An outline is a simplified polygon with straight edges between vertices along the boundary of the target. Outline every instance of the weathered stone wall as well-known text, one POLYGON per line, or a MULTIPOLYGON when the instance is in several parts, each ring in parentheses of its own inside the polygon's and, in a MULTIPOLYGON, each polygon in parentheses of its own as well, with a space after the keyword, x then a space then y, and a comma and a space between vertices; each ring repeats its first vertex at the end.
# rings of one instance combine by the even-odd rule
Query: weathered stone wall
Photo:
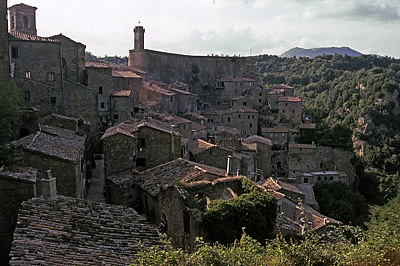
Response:
MULTIPOLYGON (((233 151, 219 146, 214 146, 196 155, 196 162, 212 166, 223 169, 227 169, 227 164, 228 156, 233 154, 233 151)), ((230 167, 235 171, 236 166, 234 167, 230 167)))
POLYGON ((296 208, 295 204, 286 199, 282 199, 281 202, 281 212, 287 217, 293 220, 297 219, 296 218, 296 208))
POLYGON ((217 104, 216 100, 218 94, 215 89, 216 79, 226 75, 242 76, 246 69, 246 57, 229 57, 207 56, 193 56, 168 53, 150 50, 130 50, 129 59, 129 66, 133 66, 147 71, 148 76, 162 81, 166 83, 172 83, 175 81, 180 81, 191 85, 192 92, 199 94, 199 97, 202 102, 207 102, 213 105, 217 104))
POLYGON ((41 116, 51 112, 51 90, 62 91, 61 61, 60 54, 60 44, 56 42, 50 42, 10 40, 9 42, 11 49, 18 49, 18 55, 11 58, 11 61, 14 65, 14 72, 15 80, 21 92, 21 103, 23 107, 34 107, 38 109, 41 116))
MULTIPOLYGON (((37 153, 28 151, 24 151, 23 156, 23 166, 31 167, 35 167, 37 169, 37 173, 38 179, 46 178, 46 171, 51 169, 52 176, 56 178, 57 182, 57 194, 73 197, 77 197, 81 194, 80 187, 76 184, 80 184, 80 167, 79 163, 75 164, 74 163, 58 159, 52 157, 37 153)), ((86 174, 83 171, 82 175, 86 174)))
POLYGON ((13 238, 13 234, 16 224, 19 209, 21 202, 29 199, 35 196, 36 184, 33 182, 15 180, 2 178, 0 174, 0 265, 8 265, 9 259, 9 252, 11 247, 11 243, 13 238))
POLYGON ((145 139, 145 147, 142 148, 142 150, 138 149, 136 154, 136 158, 139 159, 141 158, 146 159, 146 167, 141 167, 137 166, 136 168, 141 171, 148 169, 179 158, 181 155, 181 137, 176 135, 173 136, 169 133, 163 131, 157 130, 152 129, 147 127, 141 127, 139 131, 133 134, 138 138, 145 139), (173 137, 173 143, 171 142, 173 137))
POLYGON ((7 12, 7 0, 1 0, 0 5, 0 81, 4 81, 8 79, 9 77, 9 59, 8 38, 8 33, 7 12))
POLYGON ((135 138, 120 134, 117 134, 106 138, 103 140, 104 154, 104 159, 105 175, 108 176, 114 173, 135 168, 134 167, 134 153, 136 149, 136 140, 135 138))
POLYGON ((112 119, 113 123, 117 123, 125 121, 132 118, 133 116, 134 108, 133 104, 134 104, 133 94, 132 92, 129 96, 125 96, 123 97, 119 96, 111 97, 112 115, 112 119))
POLYGON ((79 118, 82 116, 84 120, 89 122, 93 125, 98 124, 98 104, 97 100, 98 92, 95 90, 77 83, 68 80, 64 80, 63 101, 64 99, 64 115, 79 118))

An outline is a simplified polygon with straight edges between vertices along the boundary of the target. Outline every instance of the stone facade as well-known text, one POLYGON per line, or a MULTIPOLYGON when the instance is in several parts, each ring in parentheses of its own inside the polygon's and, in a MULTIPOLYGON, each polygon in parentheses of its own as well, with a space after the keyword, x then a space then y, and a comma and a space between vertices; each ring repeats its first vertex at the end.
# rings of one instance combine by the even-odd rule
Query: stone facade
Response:
POLYGON ((288 150, 288 144, 291 144, 295 142, 295 138, 299 136, 299 130, 284 126, 276 126, 272 128, 263 128, 261 129, 262 133, 262 136, 271 140, 273 145, 274 146, 279 149, 288 150))
POLYGON ((29 6, 21 3, 21 4, 14 5, 9 8, 10 24, 10 31, 12 32, 16 32, 16 31, 27 34, 32 35, 37 35, 36 24, 36 7, 29 6))
POLYGON ((292 126, 300 124, 302 116, 302 102, 301 98, 295 97, 279 97, 278 102, 278 112, 280 115, 280 119, 279 123, 283 124, 287 124, 292 126))
POLYGON ((143 82, 143 84, 139 94, 139 100, 143 107, 149 110, 156 111, 165 112, 175 114, 177 114, 178 110, 178 99, 177 94, 165 88, 166 84, 161 83, 153 81, 143 82))
POLYGON ((36 168, 38 172, 38 178, 45 178, 47 170, 51 170, 53 174, 57 179, 57 190, 60 194, 70 196, 81 198, 85 198, 86 188, 86 164, 85 143, 86 137, 78 134, 74 131, 64 129, 42 126, 41 131, 11 143, 15 163, 23 166, 36 168))
POLYGON ((180 114, 191 112, 197 112, 197 105, 198 95, 194 94, 189 91, 189 85, 185 84, 181 82, 175 82, 169 86, 169 90, 173 92, 177 95, 177 113, 180 114))
POLYGON ((21 203, 24 201, 36 196, 36 170, 32 168, 16 168, 12 169, 0 170, 0 265, 8 265, 9 259, 9 254, 13 237, 13 233, 17 222, 18 211, 21 203))
POLYGON ((250 137, 243 140, 242 143, 243 147, 242 150, 248 152, 249 152, 255 156, 256 164, 255 163, 256 177, 255 175, 256 182, 260 178, 266 178, 270 176, 272 172, 271 164, 272 150, 272 144, 271 140, 255 135, 250 137))
POLYGON ((224 126, 228 127, 235 128, 239 131, 242 136, 248 136, 257 134, 258 128, 258 113, 256 110, 246 107, 242 107, 238 108, 231 108, 227 110, 213 110, 202 113, 207 119, 207 124, 210 135, 217 131, 217 126, 224 126))
POLYGON ((228 76, 217 80, 216 88, 221 91, 219 92, 220 96, 220 103, 230 103, 231 99, 240 96, 252 96, 254 91, 259 87, 257 80, 245 77, 237 76, 228 76))
POLYGON ((122 70, 113 70, 112 74, 113 78, 113 87, 115 92, 125 90, 130 90, 132 93, 133 101, 134 99, 133 105, 136 106, 139 104, 139 93, 142 86, 143 81, 143 77, 137 74, 130 70, 126 70, 120 69, 122 70))
POLYGON ((76 42, 69 38, 61 34, 50 37, 53 39, 57 40, 61 43, 62 49, 62 70, 63 78, 77 83, 86 84, 87 78, 85 71, 85 52, 86 46, 81 43, 76 42))
MULTIPOLYGON (((28 108, 33 107, 38 109, 41 116, 51 113, 53 105, 61 102, 61 99, 53 98, 62 93, 62 82, 60 45, 59 41, 54 40, 50 38, 46 38, 25 34, 18 32, 12 32, 9 38, 9 43, 11 51, 11 59, 12 69, 11 73, 21 91, 21 105, 28 108)), ((63 106, 57 106, 61 113, 63 106)))
POLYGON ((9 62, 9 50, 8 39, 7 6, 7 0, 1 0, 0 5, 0 81, 6 81, 9 77, 10 73, 9 62))

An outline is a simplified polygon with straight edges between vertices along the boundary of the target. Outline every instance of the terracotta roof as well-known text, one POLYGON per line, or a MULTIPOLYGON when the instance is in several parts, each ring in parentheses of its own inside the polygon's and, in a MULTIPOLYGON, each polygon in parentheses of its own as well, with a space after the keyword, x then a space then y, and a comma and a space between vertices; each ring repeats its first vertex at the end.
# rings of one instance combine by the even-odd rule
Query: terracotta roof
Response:
POLYGON ((109 128, 106 131, 103 135, 100 140, 102 140, 114 135, 119 134, 120 134, 133 138, 135 138, 136 137, 129 132, 134 129, 128 125, 123 124, 119 124, 119 125, 109 128))
POLYGON ((192 122, 192 130, 201 131, 206 130, 207 128, 206 126, 196 122, 192 122))
POLYGON ((306 220, 312 223, 311 231, 312 230, 316 230, 326 225, 330 224, 335 225, 339 225, 343 223, 339 221, 324 215, 323 215, 306 204, 302 204, 302 206, 297 206, 296 209, 296 214, 297 220, 300 220, 300 218, 306 218, 306 220))
MULTIPOLYGON (((268 191, 277 191, 283 193, 285 193, 281 190, 284 190, 296 193, 302 195, 306 195, 302 191, 295 186, 278 180, 275 180, 271 177, 267 178, 267 179, 257 182, 258 185, 263 187, 268 191)), ((296 200, 298 199, 293 199, 296 200)))
POLYGON ((284 95, 285 92, 284 89, 273 89, 267 93, 270 95, 284 95))
POLYGON ((214 147, 214 145, 203 140, 199 139, 189 142, 189 150, 191 153, 195 155, 208 149, 214 147))
POLYGON ((262 133, 298 133, 299 131, 295 129, 284 126, 276 126, 272 128, 262 128, 262 133))
POLYGON ((186 113, 185 116, 193 117, 199 120, 203 120, 207 118, 202 115, 194 112, 188 112, 190 113, 186 113))
POLYGON ((254 136, 251 136, 243 140, 243 143, 251 143, 255 142, 262 143, 267 145, 272 146, 272 142, 271 140, 257 135, 252 135, 254 136))
POLYGON ((237 113, 258 113, 258 111, 248 107, 240 107, 236 108, 231 108, 226 110, 222 109, 218 110, 210 110, 202 114, 205 116, 216 115, 218 116, 225 115, 227 115, 237 113))
POLYGON ((158 231, 146 222, 134 209, 121 206, 104 204, 70 197, 59 196, 52 198, 34 198, 21 204, 10 255, 10 265, 128 265, 134 256, 139 250, 139 246, 149 247, 160 244, 160 237, 158 231))
POLYGON ((159 84, 156 82, 144 82, 142 85, 142 87, 143 89, 152 91, 169 96, 175 95, 176 94, 164 88, 159 84))
POLYGON ((112 72, 112 76, 115 77, 133 78, 140 78, 142 77, 137 74, 131 71, 117 70, 113 70, 112 72))
POLYGON ((6 179, 20 181, 30 183, 36 183, 37 174, 37 170, 33 168, 29 167, 14 167, 12 168, 8 168, 1 170, 0 171, 0 179, 6 179))
MULTIPOLYGON (((189 161, 180 158, 175 160, 158 166, 139 173, 141 177, 141 181, 139 183, 140 187, 148 193, 153 196, 158 195, 161 186, 173 183, 175 181, 181 181, 187 183, 201 181, 207 173, 207 176, 212 175, 214 180, 227 176, 225 170, 189 161)), ((212 179, 207 181, 213 181, 212 179)))
POLYGON ((83 149, 85 148, 85 136, 81 136, 70 130, 46 126, 43 126, 41 131, 23 138, 19 140, 12 142, 11 144, 18 147, 23 147, 23 149, 32 151, 69 161, 76 162, 79 158, 83 149))
POLYGON ((278 101, 281 102, 300 102, 302 101, 301 98, 297 97, 284 96, 280 96, 282 97, 279 97, 278 101))
POLYGON ((86 61, 85 63, 85 67, 90 68, 112 68, 112 66, 104 62, 94 61, 86 61))
POLYGON ((131 90, 119 90, 121 91, 114 92, 113 95, 115 97, 129 97, 131 94, 132 93, 131 90))
POLYGON ((11 31, 9 34, 9 41, 28 41, 43 42, 60 43, 60 41, 58 40, 53 39, 49 37, 42 37, 34 35, 32 35, 16 31, 11 31))

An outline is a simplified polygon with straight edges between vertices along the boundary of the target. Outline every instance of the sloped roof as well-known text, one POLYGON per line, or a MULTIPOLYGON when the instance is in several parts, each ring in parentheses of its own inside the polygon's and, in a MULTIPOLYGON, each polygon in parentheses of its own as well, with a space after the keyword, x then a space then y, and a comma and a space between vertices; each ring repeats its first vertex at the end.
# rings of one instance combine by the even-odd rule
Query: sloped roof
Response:
POLYGON ((9 34, 9 41, 28 41, 41 42, 58 43, 59 45, 60 41, 58 40, 56 40, 49 37, 42 37, 34 35, 24 33, 17 31, 11 31, 9 34))
POLYGON ((129 97, 131 95, 132 91, 130 90, 119 90, 121 91, 114 92, 113 95, 115 97, 129 97))
POLYGON ((112 72, 112 76, 115 77, 132 78, 140 78, 142 77, 137 74, 131 71, 125 70, 113 70, 112 72))
POLYGON ((23 138, 19 140, 12 142, 11 144, 18 147, 22 147, 23 149, 32 151, 47 155, 68 161, 75 162, 79 159, 81 150, 84 149, 85 141, 86 137, 76 134, 76 132, 70 130, 58 128, 47 126, 43 126, 41 131, 23 138))
POLYGON ((242 141, 244 143, 251 143, 256 142, 264 144, 271 146, 272 146, 272 142, 271 140, 257 135, 252 135, 254 136, 251 136, 247 138, 242 141))
POLYGON ((276 180, 271 177, 267 178, 267 179, 257 182, 257 184, 263 187, 268 191, 277 191, 284 190, 293 192, 305 196, 305 193, 299 189, 295 186, 282 181, 276 180))
POLYGON ((85 63, 85 67, 90 68, 112 68, 112 66, 104 62, 94 61, 86 61, 85 63))
POLYGON ((285 126, 276 126, 272 128, 262 128, 262 133, 298 133, 299 131, 295 129, 290 128, 285 126))
POLYGON ((203 140, 199 139, 189 142, 189 150, 192 154, 196 154, 195 155, 208 149, 214 147, 214 145, 203 140))
POLYGON ((294 87, 284 84, 274 84, 270 86, 271 88, 278 89, 294 89, 294 87))
POLYGON ((139 183, 140 187, 152 196, 156 196, 159 192, 162 185, 167 185, 179 180, 180 181, 187 183, 199 181, 203 178, 205 174, 213 175, 216 179, 224 177, 228 177, 225 170, 209 166, 197 163, 179 158, 175 160, 158 166, 139 173, 141 177, 141 181, 139 183))
POLYGON ((33 168, 29 167, 12 167, 14 168, 9 168, 1 170, 0 171, 0 179, 6 179, 25 182, 28 183, 36 183, 37 174, 37 170, 33 168))
POLYGON ((16 7, 17 7, 32 8, 36 10, 38 8, 29 5, 23 4, 25 3, 19 3, 21 4, 17 4, 10 7, 7 9, 12 9, 16 7))
POLYGON ((19 213, 17 225, 14 234, 14 238, 10 255, 10 265, 128 265, 134 256, 139 250, 140 242, 146 247, 160 244, 160 237, 157 230, 146 222, 134 209, 121 206, 104 204, 70 197, 60 196, 53 198, 35 198, 22 203, 19 213))
POLYGON ((280 97, 279 97, 278 101, 281 102, 300 102, 302 101, 301 98, 297 97, 286 96, 282 96, 280 97))

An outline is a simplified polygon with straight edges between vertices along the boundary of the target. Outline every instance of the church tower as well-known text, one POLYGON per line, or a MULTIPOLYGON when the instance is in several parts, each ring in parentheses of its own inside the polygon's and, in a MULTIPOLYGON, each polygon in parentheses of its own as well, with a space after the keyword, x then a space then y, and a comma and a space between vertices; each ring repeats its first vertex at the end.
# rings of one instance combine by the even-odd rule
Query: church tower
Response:
POLYGON ((141 26, 136 26, 134 30, 134 50, 144 50, 144 33, 145 31, 143 27, 141 26))
POLYGON ((5 81, 10 77, 9 68, 10 63, 9 62, 8 36, 7 15, 7 0, 0 0, 1 1, 0 8, 0 81, 5 81))
POLYGON ((37 8, 35 7, 30 6, 21 3, 13 6, 9 8, 10 26, 10 31, 13 32, 17 31, 20 32, 27 34, 33 35, 37 36, 36 24, 36 20, 35 13, 37 8))

